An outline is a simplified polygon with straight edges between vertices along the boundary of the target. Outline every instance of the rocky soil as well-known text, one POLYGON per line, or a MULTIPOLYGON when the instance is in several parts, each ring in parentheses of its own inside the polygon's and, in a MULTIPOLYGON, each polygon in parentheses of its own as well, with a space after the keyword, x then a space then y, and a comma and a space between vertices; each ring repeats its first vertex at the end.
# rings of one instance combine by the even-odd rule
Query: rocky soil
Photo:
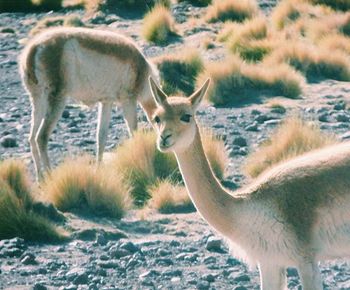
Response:
MULTIPOLYGON (((0 289, 177 289, 259 289, 259 281, 256 269, 250 269, 229 255, 225 244, 197 214, 157 215, 140 219, 137 212, 131 212, 121 221, 98 219, 82 219, 72 215, 67 215, 69 226, 74 233, 74 241, 61 245, 45 245, 29 244, 18 238, 0 241, 0 289)), ((296 114, 319 123, 322 129, 336 134, 340 140, 350 139, 350 112, 345 105, 350 100, 350 84, 331 80, 306 85, 302 98, 295 100, 275 98, 287 108, 286 112, 271 109, 267 106, 263 97, 257 102, 236 107, 217 108, 204 104, 198 112, 198 119, 224 138, 230 153, 230 160, 227 171, 227 185, 233 188, 249 182, 242 174, 241 167, 247 154, 263 141, 286 116, 296 114)), ((19 157, 25 159, 32 170, 28 138, 31 112, 29 100, 21 84, 17 69, 17 58, 23 46, 20 42, 37 21, 48 15, 44 14, 0 14, 0 158, 19 157)), ((72 103, 68 105, 50 140, 49 149, 52 162, 57 165, 65 156, 70 156, 82 151, 95 153, 96 108, 86 108, 72 103)), ((201 40, 218 32, 217 25, 191 27, 183 21, 189 16, 202 14, 202 9, 184 4, 174 6, 173 11, 184 35, 181 41, 176 41, 165 47, 157 47, 146 43, 139 37, 140 19, 123 19, 115 15, 97 15, 89 23, 115 29, 135 39, 147 56, 152 57, 186 46, 201 47, 201 40)), ((321 265, 325 289, 350 289, 350 262, 338 261, 321 265)), ((128 136, 120 109, 115 108, 111 124, 107 152, 128 136)), ((295 269, 288 269, 288 289, 302 289, 295 269)), ((202 52, 205 59, 218 59, 223 56, 224 48, 217 45, 214 49, 202 52)), ((260 4, 267 11, 273 6, 273 1, 260 4)), ((140 110, 139 120, 146 127, 145 118, 140 110)), ((70 11, 62 11, 56 15, 73 13, 70 11)), ((82 14, 82 10, 73 12, 82 14)))

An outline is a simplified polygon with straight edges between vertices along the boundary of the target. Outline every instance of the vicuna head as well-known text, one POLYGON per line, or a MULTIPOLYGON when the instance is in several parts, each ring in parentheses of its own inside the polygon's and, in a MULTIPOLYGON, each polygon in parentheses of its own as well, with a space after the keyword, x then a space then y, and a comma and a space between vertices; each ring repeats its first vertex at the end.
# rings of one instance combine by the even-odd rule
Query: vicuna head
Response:
POLYGON ((199 89, 188 98, 182 97, 168 97, 157 85, 150 76, 150 85, 153 96, 157 105, 157 108, 153 114, 152 121, 157 132, 158 137, 157 140, 157 145, 160 151, 165 152, 173 151, 176 152, 180 152, 188 148, 192 143, 196 135, 197 130, 197 125, 194 117, 196 110, 207 90, 210 80, 208 79, 200 89, 199 89))

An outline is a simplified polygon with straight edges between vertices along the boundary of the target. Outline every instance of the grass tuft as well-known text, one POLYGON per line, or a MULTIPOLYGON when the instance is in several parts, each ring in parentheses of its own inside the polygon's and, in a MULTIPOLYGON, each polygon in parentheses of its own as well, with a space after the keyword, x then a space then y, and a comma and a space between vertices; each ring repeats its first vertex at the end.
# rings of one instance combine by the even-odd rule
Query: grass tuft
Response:
POLYGON ((256 177, 266 170, 277 164, 312 150, 336 143, 336 140, 334 136, 321 132, 317 126, 306 122, 298 118, 294 117, 285 120, 284 122, 268 140, 261 144, 255 152, 248 156, 244 169, 245 173, 252 177, 256 177))
POLYGON ((0 12, 26 12, 48 10, 57 10, 61 8, 62 8, 62 4, 63 0, 0 0, 0 12))
POLYGON ((257 3, 253 0, 215 0, 213 4, 210 6, 208 8, 205 18, 208 22, 219 22, 232 21, 241 22, 254 16, 258 13, 258 8, 257 3))
POLYGON ((318 48, 315 46, 298 43, 289 43, 288 45, 282 46, 269 55, 267 59, 265 59, 267 64, 286 63, 292 66, 297 70, 302 72, 308 80, 333 79, 343 81, 350 81, 350 62, 347 55, 340 51, 329 51, 325 49, 318 48))
POLYGON ((160 73, 160 77, 162 81, 162 87, 164 91, 168 94, 174 94, 180 91, 187 95, 193 93, 195 86, 195 82, 196 78, 203 68, 203 62, 201 57, 198 51, 192 50, 187 50, 183 53, 170 54, 162 56, 155 60, 157 66, 160 73))
POLYGON ((85 27, 85 25, 82 21, 79 15, 77 15, 71 14, 73 15, 63 16, 46 17, 37 22, 37 23, 30 31, 28 35, 33 36, 48 28, 61 26, 68 27, 85 27))
POLYGON ((130 204, 129 194, 130 188, 117 173, 103 167, 96 168, 92 163, 90 159, 86 157, 82 157, 66 161, 51 172, 46 178, 42 185, 42 190, 49 201, 53 203, 56 207, 62 211, 69 211, 84 215, 91 215, 116 218, 119 219, 123 217, 130 204))
MULTIPOLYGON (((183 182, 174 154, 170 153, 165 154, 159 151, 156 147, 156 136, 154 132, 150 131, 141 130, 136 132, 133 138, 125 141, 116 149, 114 156, 111 157, 110 165, 113 171, 119 172, 123 174, 125 182, 129 183, 132 187, 131 194, 134 200, 134 204, 142 207, 151 196, 149 189, 160 181, 167 180, 175 184, 183 182)), ((204 149, 215 174, 219 179, 223 178, 225 169, 227 162, 226 151, 222 141, 209 132, 203 131, 203 141, 204 149)))
POLYGON ((208 100, 216 105, 232 104, 249 101, 253 98, 263 95, 274 96, 282 95, 291 98, 297 98, 301 93, 304 81, 302 76, 286 65, 281 65, 272 67, 268 66, 247 64, 235 56, 221 62, 215 62, 207 64, 203 73, 201 73, 197 79, 197 83, 202 83, 206 78, 210 77, 213 82, 207 94, 208 100))
POLYGON ((167 180, 163 180, 152 186, 149 190, 151 197, 147 204, 147 208, 154 209, 164 214, 181 213, 186 213, 195 211, 195 208, 190 198, 189 197, 186 189, 183 185, 179 184, 174 185, 174 184, 167 180))
POLYGON ((178 3, 185 2, 191 3, 193 6, 202 7, 207 6, 212 3, 212 0, 177 0, 178 3))
POLYGON ((175 23, 170 10, 166 7, 162 5, 156 5, 150 12, 145 15, 143 23, 142 34, 147 41, 152 42, 156 44, 163 45, 168 42, 170 37, 176 35, 175 23))
POLYGON ((330 7, 335 10, 349 11, 350 9, 350 2, 347 0, 308 0, 309 2, 313 4, 324 5, 330 7))
POLYGON ((8 239, 16 237, 22 238, 28 241, 39 242, 59 242, 65 239, 64 233, 59 231, 56 227, 45 218, 32 211, 33 199, 30 192, 30 186, 24 164, 18 161, 12 160, 7 160, 0 163, 0 239, 8 239))

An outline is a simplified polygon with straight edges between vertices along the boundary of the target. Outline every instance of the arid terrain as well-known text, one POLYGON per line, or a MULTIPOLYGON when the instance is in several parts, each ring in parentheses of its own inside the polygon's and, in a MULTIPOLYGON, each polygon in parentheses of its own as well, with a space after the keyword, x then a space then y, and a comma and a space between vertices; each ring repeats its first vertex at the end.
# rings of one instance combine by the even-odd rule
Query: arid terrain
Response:
MULTIPOLYGON (((67 213, 67 228, 74 234, 71 242, 56 245, 45 245, 28 243, 18 238, 0 241, 0 289, 207 289, 259 289, 259 278, 257 269, 249 269, 242 263, 229 254, 227 245, 201 218, 197 213, 183 214, 153 214, 141 218, 137 210, 132 210, 120 221, 104 218, 83 218, 67 213)), ((200 107, 197 117, 202 124, 213 129, 215 133, 223 137, 231 160, 227 165, 226 186, 233 189, 250 182, 242 171, 246 156, 271 134, 278 124, 287 116, 296 115, 317 123, 323 131, 335 134, 340 141, 350 140, 350 111, 346 105, 350 100, 350 83, 333 80, 305 84, 300 99, 274 98, 286 108, 286 112, 274 110, 267 105, 264 97, 242 105, 216 107, 206 103, 200 107)), ((37 21, 48 15, 44 13, 1 13, 0 18, 0 28, 12 28, 0 30, 0 76, 0 159, 12 157, 24 159, 34 178, 34 172, 28 139, 31 113, 30 102, 18 74, 17 59, 23 47, 23 40, 37 21)), ((151 58, 187 47, 202 48, 202 39, 215 36, 219 29, 216 23, 194 27, 184 21, 190 17, 202 14, 205 8, 194 7, 184 2, 172 6, 172 11, 181 28, 182 37, 164 46, 157 46, 145 42, 140 35, 142 18, 125 18, 115 15, 99 15, 86 20, 86 24, 115 30, 134 39, 147 57, 151 58)), ((69 103, 49 142, 49 150, 52 163, 56 165, 66 157, 82 152, 95 153, 95 143, 97 107, 89 108, 69 103)), ((350 261, 339 261, 320 264, 325 289, 350 289, 350 261)), ((106 151, 110 151, 128 137, 121 110, 117 108, 113 111, 106 151)), ((203 58, 207 60, 217 60, 222 58, 226 50, 222 44, 217 44, 210 50, 201 50, 203 58)), ((288 289, 301 289, 299 278, 295 269, 289 268, 288 273, 288 289)), ((264 0, 259 4, 266 14, 276 3, 264 0)), ((50 15, 83 14, 82 10, 64 10, 50 15)), ((139 109, 139 119, 141 126, 148 126, 143 112, 139 109)))

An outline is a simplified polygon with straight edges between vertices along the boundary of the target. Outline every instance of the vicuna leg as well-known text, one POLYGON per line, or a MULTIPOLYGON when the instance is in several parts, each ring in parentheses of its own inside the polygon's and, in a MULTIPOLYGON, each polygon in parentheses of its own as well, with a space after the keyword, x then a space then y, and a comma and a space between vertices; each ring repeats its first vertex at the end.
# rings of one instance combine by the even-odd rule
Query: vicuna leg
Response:
POLYGON ((97 161, 98 163, 102 161, 103 154, 105 147, 106 141, 108 134, 109 125, 111 116, 112 104, 108 103, 100 103, 99 106, 98 120, 97 131, 97 161))
POLYGON ((285 269, 282 267, 277 266, 273 265, 268 265, 260 264, 259 267, 260 276, 261 288, 263 290, 280 290, 287 289, 286 280, 285 269))
POLYGON ((40 157, 39 150, 36 140, 36 138, 39 129, 47 110, 47 101, 43 99, 33 98, 32 96, 32 109, 31 126, 29 138, 32 156, 36 172, 36 175, 37 181, 42 177, 41 166, 42 166, 40 157))
POLYGON ((50 96, 48 103, 48 107, 44 118, 37 133, 36 138, 37 145, 39 149, 40 155, 43 165, 43 169, 46 171, 50 170, 50 163, 47 149, 49 138, 62 113, 65 106, 65 98, 58 96, 50 96))
POLYGON ((323 289, 323 285, 322 281, 318 267, 316 263, 306 263, 308 262, 304 263, 298 267, 299 273, 299 274, 303 288, 303 290, 321 290, 323 289))
POLYGON ((137 103, 135 102, 130 101, 122 104, 123 114, 124 112, 124 118, 126 122, 130 136, 133 136, 133 132, 137 130, 137 103))

